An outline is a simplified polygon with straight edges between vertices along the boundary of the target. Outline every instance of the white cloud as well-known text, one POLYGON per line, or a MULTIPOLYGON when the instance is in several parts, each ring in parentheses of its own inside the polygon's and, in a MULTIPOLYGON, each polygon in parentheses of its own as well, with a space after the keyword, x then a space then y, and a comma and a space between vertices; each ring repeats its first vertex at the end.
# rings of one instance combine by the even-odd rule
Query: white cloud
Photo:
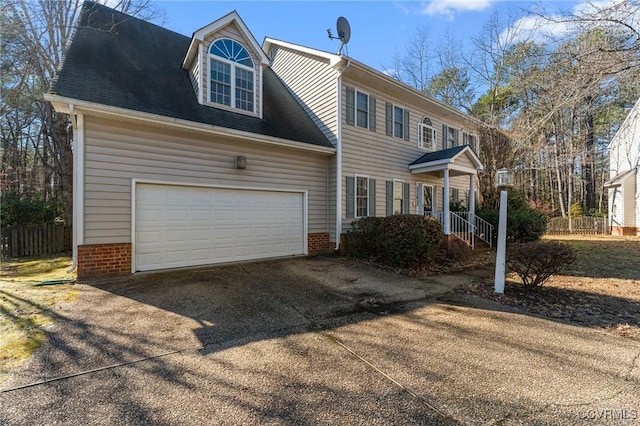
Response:
POLYGON ((432 0, 421 7, 421 12, 429 16, 436 15, 441 15, 446 17, 449 19, 453 19, 455 12, 474 11, 481 11, 490 7, 493 0, 432 0))
POLYGON ((520 41, 529 40, 539 42, 543 42, 552 38, 561 38, 569 33, 570 27, 567 23, 561 22, 555 22, 544 19, 538 16, 528 16, 518 20, 510 27, 502 31, 500 38, 502 44, 516 43, 520 41))
MULTIPOLYGON (((503 43, 512 43, 527 40, 531 40, 539 42, 547 41, 552 38, 557 40, 569 35, 571 31, 575 29, 570 23, 562 22, 562 18, 558 15, 555 16, 551 15, 549 20, 536 15, 520 18, 510 27, 502 31, 500 38, 503 43)), ((587 16, 591 15, 596 18, 601 17, 601 11, 616 4, 625 2, 625 0, 582 0, 575 4, 571 12, 576 15, 587 16)), ((621 16, 612 16, 623 21, 635 18, 623 15, 621 16)))

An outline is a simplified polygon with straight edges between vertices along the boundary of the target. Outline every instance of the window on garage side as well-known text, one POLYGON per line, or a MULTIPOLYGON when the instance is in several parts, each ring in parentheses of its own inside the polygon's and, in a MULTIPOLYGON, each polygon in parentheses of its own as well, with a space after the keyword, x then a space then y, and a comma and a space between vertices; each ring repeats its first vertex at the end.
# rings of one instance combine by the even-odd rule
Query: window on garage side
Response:
POLYGON ((254 63, 247 49, 236 41, 226 38, 216 39, 211 45, 210 50, 210 102, 228 106, 250 112, 254 112, 255 87, 254 80, 254 63))

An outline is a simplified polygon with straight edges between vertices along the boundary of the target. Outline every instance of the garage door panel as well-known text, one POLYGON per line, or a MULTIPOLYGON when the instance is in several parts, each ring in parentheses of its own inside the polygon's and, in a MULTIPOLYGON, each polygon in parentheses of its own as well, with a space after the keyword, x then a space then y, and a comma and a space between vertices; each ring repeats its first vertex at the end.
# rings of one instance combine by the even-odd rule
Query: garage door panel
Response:
POLYGON ((148 270, 199 265, 293 255, 304 254, 304 210, 303 195, 299 193, 144 184, 138 184, 136 194, 136 270, 148 270))

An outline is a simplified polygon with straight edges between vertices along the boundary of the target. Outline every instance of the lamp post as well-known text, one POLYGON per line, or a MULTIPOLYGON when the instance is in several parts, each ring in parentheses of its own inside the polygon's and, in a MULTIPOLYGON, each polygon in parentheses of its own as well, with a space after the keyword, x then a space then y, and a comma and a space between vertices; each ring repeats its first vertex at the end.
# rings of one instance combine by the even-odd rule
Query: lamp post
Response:
POLYGON ((514 186, 514 176, 507 168, 502 168, 496 172, 495 181, 495 185, 500 191, 500 203, 499 212, 498 235, 495 274, 495 293, 500 294, 504 294, 506 266, 506 239, 507 217, 507 190, 514 186))

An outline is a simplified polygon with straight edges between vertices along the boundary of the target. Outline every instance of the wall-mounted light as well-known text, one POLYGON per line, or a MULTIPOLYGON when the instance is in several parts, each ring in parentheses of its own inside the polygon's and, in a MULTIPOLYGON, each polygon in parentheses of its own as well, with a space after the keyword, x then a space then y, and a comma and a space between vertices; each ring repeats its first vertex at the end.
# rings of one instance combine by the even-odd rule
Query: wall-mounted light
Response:
POLYGON ((247 164, 245 156, 237 156, 235 162, 235 167, 238 169, 246 169, 247 164))

